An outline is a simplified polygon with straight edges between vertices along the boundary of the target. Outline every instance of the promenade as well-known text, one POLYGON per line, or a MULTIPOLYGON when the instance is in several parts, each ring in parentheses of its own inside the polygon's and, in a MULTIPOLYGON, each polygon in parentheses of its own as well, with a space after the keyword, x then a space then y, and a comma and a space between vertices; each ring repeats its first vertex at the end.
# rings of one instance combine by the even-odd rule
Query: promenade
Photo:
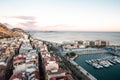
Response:
POLYGON ((72 60, 70 60, 71 63, 75 66, 76 66, 77 69, 81 72, 82 72, 83 75, 81 76, 84 77, 85 80, 98 80, 93 76, 83 68, 74 61, 72 60))

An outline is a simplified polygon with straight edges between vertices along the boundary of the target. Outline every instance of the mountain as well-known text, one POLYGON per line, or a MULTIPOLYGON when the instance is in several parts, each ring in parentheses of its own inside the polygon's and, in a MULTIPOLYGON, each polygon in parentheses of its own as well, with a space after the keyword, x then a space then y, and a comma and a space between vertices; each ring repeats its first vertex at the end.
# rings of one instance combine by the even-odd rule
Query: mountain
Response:
POLYGON ((5 38, 16 37, 20 36, 20 32, 24 32, 24 30, 17 28, 10 29, 4 24, 0 23, 0 39, 3 38, 5 38))
POLYGON ((10 29, 14 32, 23 32, 25 31, 19 28, 12 28, 14 29, 10 29))

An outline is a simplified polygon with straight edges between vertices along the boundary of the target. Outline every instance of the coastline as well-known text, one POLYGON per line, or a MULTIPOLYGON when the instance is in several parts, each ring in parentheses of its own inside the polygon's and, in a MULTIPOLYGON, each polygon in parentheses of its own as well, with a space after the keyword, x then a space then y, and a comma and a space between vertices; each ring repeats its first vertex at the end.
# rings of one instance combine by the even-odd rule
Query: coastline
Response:
POLYGON ((87 77, 87 80, 97 80, 94 76, 87 71, 81 66, 75 62, 75 59, 81 55, 76 54, 76 56, 72 58, 71 57, 69 61, 74 65, 75 65, 75 67, 82 73, 80 75, 86 80, 87 77))
POLYGON ((95 77, 88 72, 82 67, 75 62, 76 61, 70 60, 71 63, 75 66, 76 66, 76 68, 80 71, 80 75, 86 80, 97 80, 95 77))
POLYGON ((74 61, 78 56, 79 58, 79 55, 77 54, 75 54, 77 55, 72 58, 69 59, 72 60, 74 61))

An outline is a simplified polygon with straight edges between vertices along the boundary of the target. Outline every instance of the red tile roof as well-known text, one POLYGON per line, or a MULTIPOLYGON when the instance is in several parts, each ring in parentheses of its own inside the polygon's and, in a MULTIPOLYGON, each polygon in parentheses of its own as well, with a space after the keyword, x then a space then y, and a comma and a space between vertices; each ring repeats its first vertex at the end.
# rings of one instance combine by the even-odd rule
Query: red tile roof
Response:
POLYGON ((15 74, 11 76, 10 80, 13 80, 17 78, 24 80, 26 80, 25 77, 22 76, 22 73, 17 73, 19 74, 15 74))
POLYGON ((70 76, 60 76, 56 77, 53 77, 49 79, 52 80, 60 80, 58 79, 67 80, 72 80, 74 79, 70 76))

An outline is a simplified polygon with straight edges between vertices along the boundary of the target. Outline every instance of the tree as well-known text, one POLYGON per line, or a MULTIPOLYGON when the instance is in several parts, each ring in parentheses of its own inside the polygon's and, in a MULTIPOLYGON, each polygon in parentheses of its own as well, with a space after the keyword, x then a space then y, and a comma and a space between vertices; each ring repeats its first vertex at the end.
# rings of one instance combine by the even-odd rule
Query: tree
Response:
POLYGON ((77 55, 76 54, 75 52, 69 52, 71 53, 66 53, 66 55, 64 56, 71 58, 72 58, 77 55))
POLYGON ((76 56, 76 53, 75 52, 71 52, 70 55, 70 57, 72 57, 76 56))

